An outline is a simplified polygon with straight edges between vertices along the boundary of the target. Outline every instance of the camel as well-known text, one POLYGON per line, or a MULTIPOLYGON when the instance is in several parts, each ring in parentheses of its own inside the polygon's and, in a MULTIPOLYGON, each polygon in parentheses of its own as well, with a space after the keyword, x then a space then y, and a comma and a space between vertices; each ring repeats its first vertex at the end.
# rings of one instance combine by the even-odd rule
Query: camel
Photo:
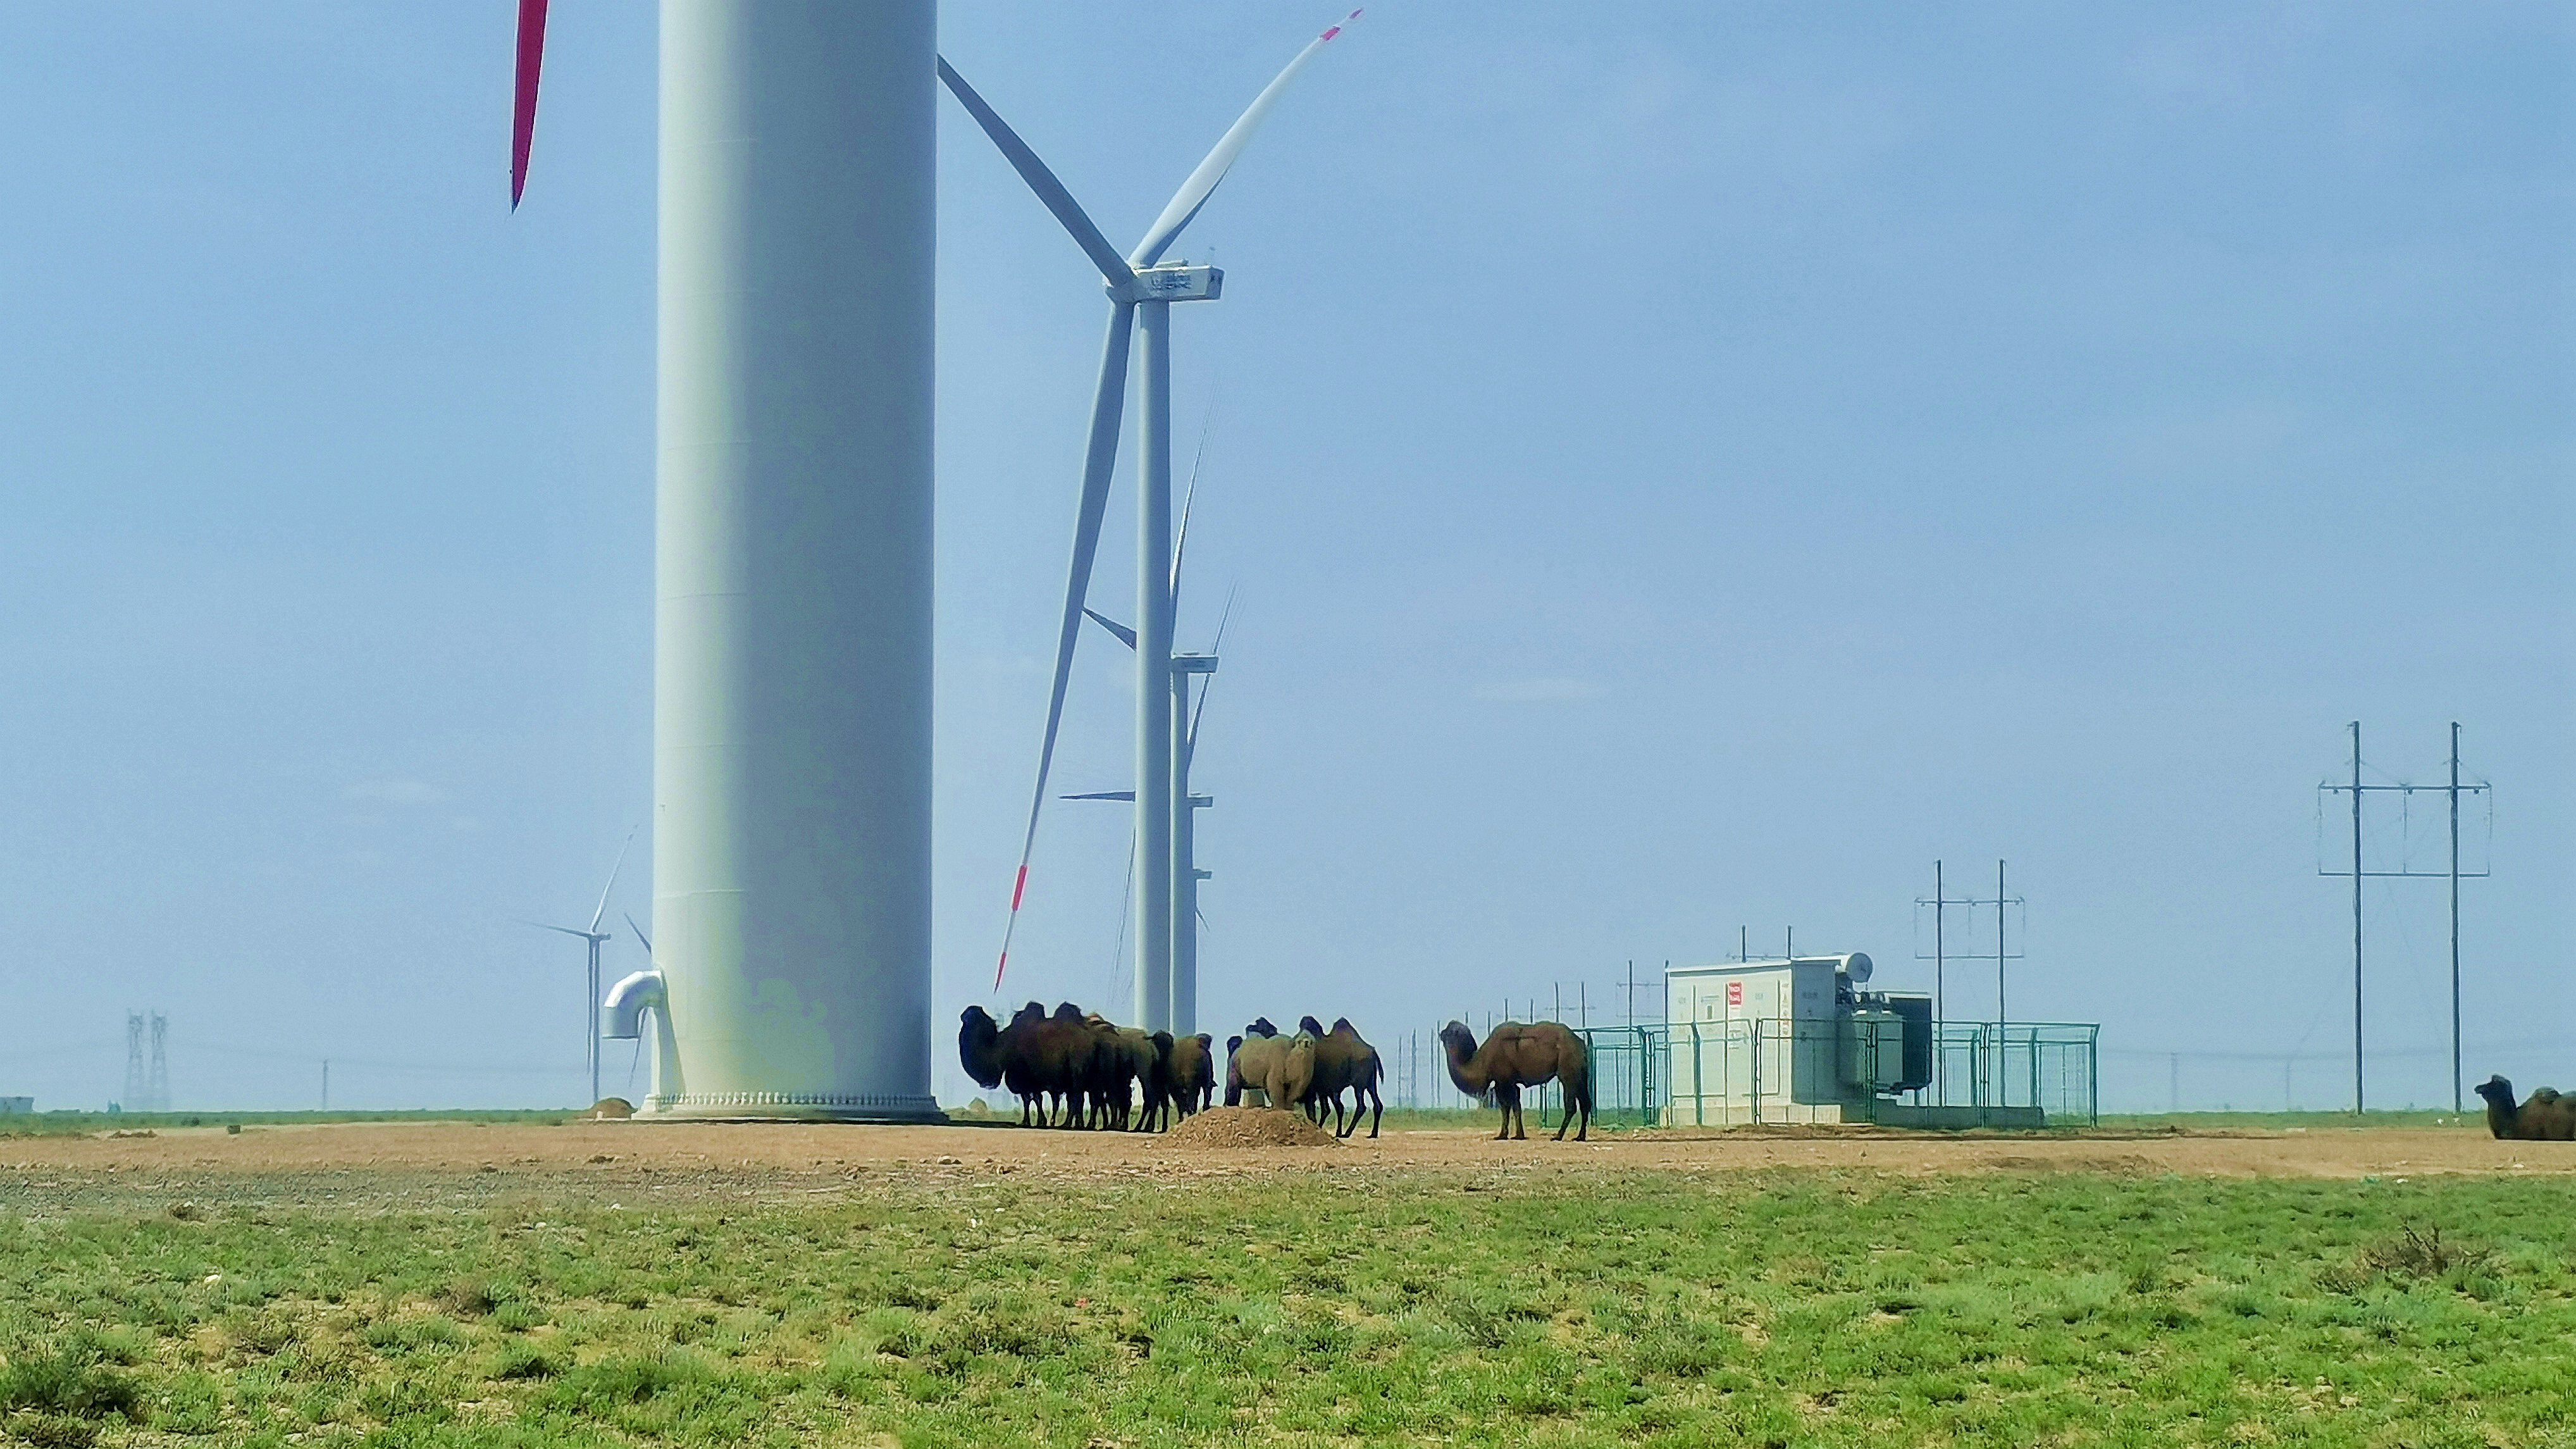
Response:
POLYGON ((2576 1098, 2564 1097, 2550 1087, 2537 1088, 2517 1106, 2511 1082, 2499 1075, 2474 1089, 2487 1103, 2487 1121, 2494 1138, 2510 1140, 2576 1140, 2576 1098))
POLYGON ((1302 1101, 1313 1079, 1316 1039, 1302 1033, 1289 1039, 1272 1036, 1235 1037, 1229 1040, 1229 1057, 1225 1103, 1229 1106, 1239 1106, 1247 1094, 1259 1093, 1266 1105, 1288 1109, 1302 1101))
POLYGON ((1081 1120, 1086 1095, 1097 1076, 1100 1045, 1096 1036, 1082 1020, 1079 1009, 1066 1004, 1050 1017, 1038 1003, 1032 1002, 1020 1010, 1004 1033, 1005 1078, 1010 1089, 1038 1107, 1038 1126, 1077 1126, 1081 1120), (1052 1109, 1045 1100, 1050 1096, 1056 1100, 1052 1109), (1063 1122, 1054 1120, 1060 1109, 1063 1122))
POLYGON ((1312 1120, 1321 1125, 1326 1102, 1331 1106, 1335 1136, 1348 1137, 1356 1131, 1358 1121, 1374 1099, 1376 1115, 1371 1124, 1371 1138, 1377 1137, 1384 1110, 1378 1087, 1383 1067, 1375 1050, 1359 1036, 1346 1018, 1338 1018, 1329 1033, 1310 1014, 1300 1020, 1300 1032, 1317 1038, 1315 1076, 1305 1099, 1312 1120), (1346 1089, 1353 1091, 1348 1127, 1344 1126, 1341 1094, 1346 1089))
POLYGON ((1168 1047, 1168 1033, 1149 1033, 1140 1028, 1122 1028, 1094 1013, 1084 1019, 1101 1044, 1102 1052, 1096 1060, 1092 1125, 1127 1131, 1136 1105, 1132 1088, 1142 1087, 1142 1116, 1150 1123, 1164 1091, 1164 1054, 1168 1047))
MULTIPOLYGON (((961 1061, 967 1073, 979 1086, 989 1090, 999 1087, 1004 1080, 1007 1057, 1000 1026, 981 1005, 971 1005, 962 1012, 959 1045, 961 1061)), ((1024 1102, 1022 1123, 1026 1126, 1026 1107, 1024 1102)))
POLYGON ((1585 1141, 1592 1107, 1588 1073, 1588 1051, 1582 1039, 1558 1023, 1500 1023, 1480 1047, 1465 1024, 1452 1020, 1439 1033, 1453 1083, 1464 1093, 1481 1097, 1491 1092, 1503 1112, 1503 1128, 1496 1138, 1527 1137, 1519 1099, 1522 1088, 1560 1080, 1569 1110, 1554 1136, 1560 1142, 1576 1111, 1582 1115, 1575 1140, 1585 1141))
POLYGON ((1202 1033, 1172 1041, 1167 1067, 1168 1095, 1167 1105, 1176 1116, 1183 1119, 1208 1106, 1217 1086, 1212 1036, 1202 1033))

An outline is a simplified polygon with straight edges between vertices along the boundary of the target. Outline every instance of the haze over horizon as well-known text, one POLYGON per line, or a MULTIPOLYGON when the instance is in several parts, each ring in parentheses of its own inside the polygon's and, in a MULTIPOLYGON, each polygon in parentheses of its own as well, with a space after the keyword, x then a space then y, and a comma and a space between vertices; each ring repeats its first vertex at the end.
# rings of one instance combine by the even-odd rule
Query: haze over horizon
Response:
MULTIPOLYGON (((1998 856, 2029 905, 2013 1015, 2104 1024, 2105 1108, 2182 1106, 2281 1106, 2349 1100, 2350 893, 2319 875, 2318 783, 2345 770, 2345 722, 2360 718, 2373 779, 2437 783, 2453 719, 2472 775, 2496 784, 2491 875, 2465 889, 2467 1074, 2570 1086, 2569 584, 2576 23, 2559 7, 1701 7, 1590 11, 1506 2, 1474 9, 1377 5, 1298 82, 1188 236, 1226 291, 1175 324, 1183 458, 1208 420, 1179 639, 1201 648, 1236 597, 1202 751, 1203 1025, 1348 1014, 1381 1041, 1584 983, 1597 1020, 1625 971, 1779 947, 1869 951, 1888 987, 1926 986, 1912 907, 1943 858, 1953 887, 1988 894, 1998 856)), ((649 7, 558 2, 527 204, 507 210, 511 5, 137 4, 0 10, 0 113, 14 133, 0 283, 0 653, 14 690, 0 721, 0 1094, 96 1108, 120 1093, 127 1009, 165 1010, 180 1108, 310 1107, 327 1056, 335 1106, 571 1104, 584 1094, 580 947, 521 920, 581 924, 650 792, 655 30, 649 7)), ((942 98, 940 364, 935 1091, 959 1103, 955 1013, 988 993, 1045 694, 1100 316, 1096 274, 962 113, 942 98)), ((1278 66, 1337 10, 1266 2, 1218 8, 947 6, 941 47, 1123 245, 1278 66)), ((1121 809, 1051 804, 1003 1002, 1072 999, 1124 1015, 1121 809)), ((2369 889, 2371 1102, 2449 1105, 2446 898, 2430 880, 2369 889)), ((1064 792, 1128 785, 1126 656, 1087 636, 1055 781, 1064 792)), ((1133 571, 1125 465, 1092 602, 1123 617, 1133 571)), ((646 914, 651 853, 640 840, 608 915, 646 914)))

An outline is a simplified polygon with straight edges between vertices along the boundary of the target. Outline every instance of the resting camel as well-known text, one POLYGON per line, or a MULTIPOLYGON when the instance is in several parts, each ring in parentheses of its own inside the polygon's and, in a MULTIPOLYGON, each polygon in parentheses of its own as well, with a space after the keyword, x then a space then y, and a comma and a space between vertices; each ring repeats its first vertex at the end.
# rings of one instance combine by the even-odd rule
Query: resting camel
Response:
POLYGON ((1453 1083, 1464 1093, 1481 1097, 1490 1092, 1503 1111, 1503 1128, 1496 1138, 1527 1137, 1520 1104, 1521 1088, 1560 1080, 1569 1110, 1554 1136, 1561 1141, 1577 1110, 1582 1114, 1575 1140, 1585 1141, 1592 1104, 1588 1073, 1588 1051, 1582 1039, 1558 1023, 1500 1023, 1480 1047, 1465 1024, 1452 1020, 1439 1033, 1453 1083))
POLYGON ((2576 1098, 2564 1097, 2550 1087, 2535 1088, 2529 1097, 2517 1106, 2511 1082, 2498 1075, 2474 1089, 2487 1103, 2487 1121, 2494 1138, 2513 1140, 2576 1140, 2576 1098))
POLYGON ((1375 1139, 1383 1114, 1383 1102, 1378 1090, 1383 1068, 1376 1051, 1358 1035, 1346 1018, 1338 1018, 1329 1033, 1310 1014, 1300 1020, 1300 1032, 1316 1037, 1314 1079, 1305 1098, 1311 1118, 1320 1126, 1326 1102, 1331 1106, 1335 1136, 1346 1137, 1355 1132, 1360 1116, 1375 1102, 1370 1136, 1375 1139), (1341 1094, 1346 1088, 1354 1092, 1347 1129, 1344 1125, 1341 1094))
POLYGON ((1316 1038, 1302 1033, 1295 1037, 1258 1036, 1230 1038, 1225 1104, 1239 1106, 1247 1093, 1261 1093, 1265 1105, 1291 1109, 1303 1099, 1314 1076, 1316 1038))
POLYGON ((1212 1036, 1202 1033, 1176 1039, 1171 1043, 1167 1071, 1169 1088, 1168 1107, 1173 1114, 1183 1119, 1208 1106, 1216 1088, 1215 1062, 1212 1036))

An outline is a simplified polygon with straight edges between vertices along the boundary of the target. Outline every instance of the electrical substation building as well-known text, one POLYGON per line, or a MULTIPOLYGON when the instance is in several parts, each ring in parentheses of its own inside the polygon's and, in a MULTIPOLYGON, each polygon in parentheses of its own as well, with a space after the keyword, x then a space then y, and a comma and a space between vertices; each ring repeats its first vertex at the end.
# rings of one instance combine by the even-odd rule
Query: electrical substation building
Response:
POLYGON ((1896 1100, 1932 1082, 1934 1043, 1931 998, 1916 994, 1867 991, 1872 963, 1863 953, 1671 967, 1666 976, 1666 1125, 1810 1124, 1905 1120, 1920 1111, 1896 1100))

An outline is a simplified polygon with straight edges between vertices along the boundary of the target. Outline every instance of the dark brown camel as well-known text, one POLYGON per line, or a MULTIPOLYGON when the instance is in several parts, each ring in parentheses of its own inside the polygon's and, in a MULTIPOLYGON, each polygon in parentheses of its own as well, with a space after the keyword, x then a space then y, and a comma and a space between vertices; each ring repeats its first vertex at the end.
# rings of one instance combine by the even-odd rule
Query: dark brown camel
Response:
POLYGON ((1176 1117, 1185 1118, 1209 1106, 1216 1088, 1216 1067, 1212 1036, 1203 1033, 1173 1040, 1168 1063, 1169 1105, 1176 1117))
POLYGON ((1101 1052, 1095 1063, 1096 1083, 1090 1125, 1127 1131, 1137 1107, 1135 1088, 1141 1086, 1143 1115, 1150 1126, 1162 1091, 1162 1053, 1153 1035, 1140 1028, 1123 1028, 1094 1013, 1084 1018, 1100 1041, 1101 1052))
POLYGON ((2512 1140, 2576 1140, 2576 1098, 2564 1097, 2550 1087, 2537 1088, 2517 1106, 2511 1082, 2500 1076, 2493 1076, 2474 1090, 2487 1102, 2487 1121, 2494 1138, 2512 1140))
MULTIPOLYGON (((971 1005, 962 1012, 959 1045, 961 1061, 968 1075, 980 1086, 988 1090, 1000 1087, 1004 1081, 1008 1054, 1003 1043, 1001 1027, 981 1005, 971 1005)), ((1026 1125, 1027 1107, 1024 1099, 1022 1125, 1026 1125)))
POLYGON ((1021 1009, 1003 1034, 1006 1084, 1026 1102, 1036 1103, 1039 1126, 1079 1126, 1087 1091, 1098 1074, 1099 1043, 1095 1034, 1083 1022, 1078 1008, 1062 1007, 1051 1017, 1034 1001, 1021 1009), (1055 1098, 1052 1110, 1045 1099, 1055 1098), (1059 1109, 1064 1121, 1054 1120, 1059 1109))
POLYGON ((1453 1083, 1464 1093, 1481 1097, 1491 1093, 1503 1112, 1503 1127, 1497 1138, 1527 1137, 1520 1102, 1521 1089, 1555 1080, 1562 1083, 1568 1111, 1554 1136, 1560 1142, 1578 1110, 1581 1115, 1575 1140, 1585 1141, 1592 1108, 1587 1049, 1581 1037, 1557 1023, 1500 1023, 1480 1047, 1465 1024, 1452 1020, 1439 1033, 1453 1083))
POLYGON ((1378 1054, 1358 1034, 1346 1018, 1339 1018, 1328 1033, 1310 1014, 1300 1020, 1300 1030, 1317 1038, 1314 1079, 1305 1098, 1311 1119, 1321 1125, 1324 1107, 1329 1103, 1336 1137, 1348 1137, 1355 1132, 1360 1118, 1374 1099, 1376 1116, 1372 1121, 1370 1136, 1376 1138, 1384 1107, 1377 1089, 1383 1070, 1378 1054), (1348 1126, 1344 1127, 1342 1091, 1353 1091, 1348 1126))

